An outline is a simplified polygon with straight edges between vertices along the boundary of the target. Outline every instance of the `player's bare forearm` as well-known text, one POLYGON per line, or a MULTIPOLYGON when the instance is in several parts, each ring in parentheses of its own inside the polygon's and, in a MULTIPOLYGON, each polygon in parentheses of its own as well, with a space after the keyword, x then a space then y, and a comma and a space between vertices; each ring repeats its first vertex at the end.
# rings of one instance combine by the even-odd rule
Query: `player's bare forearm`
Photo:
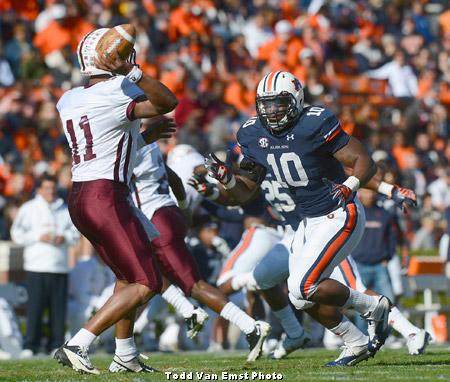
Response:
POLYGON ((142 90, 147 98, 147 101, 139 102, 134 109, 134 114, 136 118, 149 118, 154 116, 168 113, 173 110, 174 110, 178 103, 176 96, 161 82, 149 76, 144 73, 141 79, 136 83, 142 90))
POLYGON ((352 169, 352 175, 358 179, 360 183, 360 187, 365 186, 375 175, 377 171, 377 167, 360 141, 352 137, 351 137, 347 145, 334 153, 334 157, 339 160, 344 167, 352 169))
POLYGON ((223 191, 225 191, 227 195, 227 200, 233 203, 233 205, 241 205, 246 203, 250 201, 255 195, 258 191, 259 187, 258 183, 246 178, 239 175, 235 175, 236 183, 231 189, 226 189, 222 186, 221 196, 223 195, 223 191))
POLYGON ((166 172, 168 177, 168 181, 169 185, 173 192, 177 200, 185 200, 186 198, 186 194, 184 186, 181 179, 179 177, 170 167, 166 165, 166 172))
POLYGON ((237 199, 232 195, 230 191, 224 188, 222 184, 218 184, 214 186, 216 186, 219 192, 219 196, 213 201, 215 202, 222 205, 229 206, 238 206, 253 199, 259 190, 259 187, 253 191, 253 192, 248 199, 244 202, 237 199))
MULTIPOLYGON (((381 169, 375 164, 376 170, 376 174, 365 183, 363 188, 369 189, 374 191, 378 191, 380 185, 383 180, 383 174, 381 169)), ((349 167, 345 167, 345 172, 347 176, 355 176, 353 172, 353 169, 349 167)))

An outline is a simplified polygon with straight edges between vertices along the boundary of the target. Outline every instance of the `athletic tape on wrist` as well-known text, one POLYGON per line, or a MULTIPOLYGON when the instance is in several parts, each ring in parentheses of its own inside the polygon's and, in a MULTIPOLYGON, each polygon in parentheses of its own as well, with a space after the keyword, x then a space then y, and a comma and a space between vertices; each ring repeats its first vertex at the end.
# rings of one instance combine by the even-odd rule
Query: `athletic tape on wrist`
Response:
POLYGON ((349 188, 353 191, 354 191, 358 190, 360 186, 360 182, 359 179, 354 176, 351 176, 345 180, 343 184, 349 188))

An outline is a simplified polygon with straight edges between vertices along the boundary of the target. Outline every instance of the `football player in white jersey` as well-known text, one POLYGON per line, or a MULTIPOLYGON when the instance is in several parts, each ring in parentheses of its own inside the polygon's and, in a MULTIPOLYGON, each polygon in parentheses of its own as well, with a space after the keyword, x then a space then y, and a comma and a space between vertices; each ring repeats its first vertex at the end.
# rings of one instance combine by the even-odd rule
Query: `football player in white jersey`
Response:
MULTIPOLYGON (((262 321, 256 321, 227 299, 224 293, 202 280, 193 257, 186 246, 185 239, 187 232, 187 226, 181 210, 175 204, 169 192, 169 185, 172 190, 180 207, 186 208, 186 194, 182 181, 169 167, 164 165, 163 159, 158 145, 155 143, 139 149, 139 163, 134 170, 134 196, 137 205, 158 230, 161 235, 152 242, 160 268, 165 277, 181 288, 185 295, 190 296, 204 304, 224 318, 238 326, 246 335, 250 350, 247 361, 251 362, 259 358, 264 340, 270 332, 270 325, 262 321)), ((168 294, 167 289, 163 294, 168 294)), ((196 325, 193 321, 191 325, 196 325)))
MULTIPOLYGON (((88 355, 88 348, 99 334, 116 323, 116 352, 113 362, 128 365, 134 370, 152 372, 152 368, 139 361, 139 355, 128 350, 134 345, 132 337, 136 308, 145 303, 161 290, 161 277, 155 263, 150 240, 130 201, 128 184, 134 167, 138 141, 143 141, 139 131, 141 118, 149 118, 168 113, 176 107, 177 100, 173 93, 161 83, 145 74, 134 62, 135 53, 127 60, 108 61, 96 55, 95 49, 99 39, 110 29, 100 28, 85 35, 79 44, 77 51, 82 74, 90 77, 86 87, 76 87, 64 93, 57 105, 67 139, 71 148, 73 161, 72 174, 73 184, 69 199, 69 211, 73 222, 80 232, 87 237, 103 260, 114 272, 117 280, 114 294, 98 312, 86 323, 84 327, 55 353, 55 358, 61 363, 79 371, 94 374, 100 374, 92 365, 88 355)), ((155 238, 158 232, 154 229, 155 238)))

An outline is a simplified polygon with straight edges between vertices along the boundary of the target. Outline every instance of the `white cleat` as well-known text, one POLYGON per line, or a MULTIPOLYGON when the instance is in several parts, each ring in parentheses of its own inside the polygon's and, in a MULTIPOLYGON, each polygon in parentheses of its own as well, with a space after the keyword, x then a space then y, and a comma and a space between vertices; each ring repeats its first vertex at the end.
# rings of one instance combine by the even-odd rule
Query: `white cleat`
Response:
POLYGON ((362 316, 368 323, 368 331, 369 337, 368 350, 373 354, 377 352, 384 344, 389 334, 389 322, 388 318, 391 307, 391 304, 388 298, 382 295, 379 299, 378 303, 374 310, 362 316))
POLYGON ((78 346, 68 346, 66 343, 56 351, 54 355, 54 359, 55 359, 64 366, 70 367, 76 371, 84 373, 99 375, 100 373, 92 364, 89 358, 88 349, 84 347, 78 346))
POLYGON ((250 351, 249 355, 247 357, 247 362, 252 362, 259 358, 261 354, 264 341, 269 334, 271 330, 271 326, 267 322, 261 321, 255 321, 255 329, 250 333, 245 336, 249 345, 250 351))
POLYGON ((125 361, 115 354, 113 360, 109 367, 109 372, 114 373, 132 372, 135 373, 152 373, 158 371, 152 367, 147 365, 138 358, 141 357, 147 361, 148 357, 142 354, 138 354, 138 355, 129 361, 125 361))
POLYGON ((276 359, 281 359, 287 357, 287 355, 301 348, 304 348, 311 340, 310 336, 304 331, 300 337, 295 338, 291 338, 286 335, 282 341, 280 341, 277 347, 269 356, 269 358, 276 359))
POLYGON ((408 339, 407 340, 407 347, 410 355, 415 355, 424 354, 427 347, 431 339, 431 335, 425 330, 421 329, 418 333, 410 335, 408 339))
POLYGON ((185 318, 185 322, 188 328, 187 333, 187 338, 194 339, 203 328, 209 316, 202 308, 196 307, 193 311, 190 317, 185 318))
POLYGON ((333 361, 328 362, 325 366, 333 367, 338 366, 353 366, 360 362, 369 358, 373 356, 368 350, 368 345, 361 346, 357 346, 351 347, 347 345, 343 345, 343 349, 338 358, 333 361))

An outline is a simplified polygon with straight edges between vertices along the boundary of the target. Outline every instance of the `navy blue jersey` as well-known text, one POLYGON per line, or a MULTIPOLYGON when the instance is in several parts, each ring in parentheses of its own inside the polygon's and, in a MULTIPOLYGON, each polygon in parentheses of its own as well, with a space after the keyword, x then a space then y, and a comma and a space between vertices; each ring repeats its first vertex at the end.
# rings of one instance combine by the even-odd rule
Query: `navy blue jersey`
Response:
POLYGON ((285 187, 274 179, 271 174, 268 173, 261 185, 261 189, 266 200, 276 211, 281 216, 283 220, 278 222, 279 225, 291 225, 294 230, 296 230, 301 219, 296 210, 296 206, 294 201, 290 195, 288 187, 285 187))
POLYGON ((325 215, 335 210, 338 204, 337 200, 333 200, 327 186, 321 180, 325 178, 337 183, 342 183, 346 178, 343 167, 333 154, 348 143, 350 137, 342 130, 339 122, 334 113, 323 107, 312 106, 304 109, 295 126, 280 136, 274 136, 267 131, 257 117, 252 118, 243 124, 237 134, 237 139, 244 156, 266 168, 267 172, 266 179, 270 176, 287 189, 295 204, 295 211, 300 221, 302 217, 313 217, 325 215))

